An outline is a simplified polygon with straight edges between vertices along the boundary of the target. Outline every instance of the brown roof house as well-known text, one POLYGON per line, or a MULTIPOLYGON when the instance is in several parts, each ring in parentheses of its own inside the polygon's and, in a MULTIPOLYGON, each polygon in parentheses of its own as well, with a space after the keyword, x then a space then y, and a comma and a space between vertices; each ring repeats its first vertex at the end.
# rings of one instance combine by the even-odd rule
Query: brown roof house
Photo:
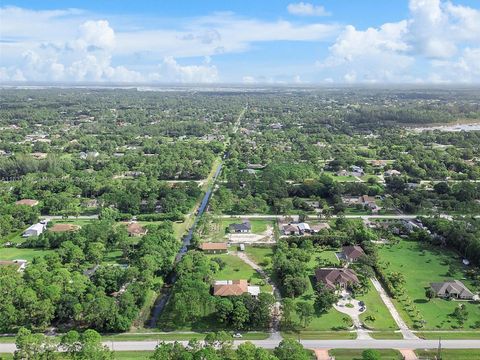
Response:
POLYGON ((359 203, 367 207, 374 212, 378 212, 381 208, 376 204, 375 197, 366 195, 362 195, 359 199, 359 203))
POLYGON ((245 293, 249 293, 256 298, 260 292, 260 286, 249 286, 247 280, 220 280, 214 282, 213 289, 213 296, 239 296, 245 293))
POLYGON ((454 298, 466 300, 471 300, 474 298, 474 294, 461 282, 457 280, 450 280, 442 282, 434 283, 430 283, 431 288, 433 289, 437 297, 446 298, 454 298))
POLYGON ((129 235, 130 236, 134 237, 138 236, 142 236, 147 234, 148 230, 138 223, 136 222, 130 222, 127 226, 127 231, 129 235))
POLYGON ((199 249, 206 253, 210 253, 214 254, 219 253, 226 253, 228 249, 227 248, 227 243, 223 242, 204 242, 199 245, 199 249))
POLYGON ((32 207, 38 205, 39 202, 37 200, 31 199, 21 199, 23 200, 19 200, 14 204, 19 205, 24 205, 32 207))
POLYGON ((354 271, 348 268, 320 268, 315 271, 315 275, 317 282, 322 282, 329 289, 334 290, 338 288, 345 289, 359 283, 359 279, 354 271))
POLYGON ((352 246, 344 246, 342 249, 342 257, 349 262, 353 262, 357 261, 360 257, 365 256, 365 252, 364 251, 360 246, 356 245, 352 246))

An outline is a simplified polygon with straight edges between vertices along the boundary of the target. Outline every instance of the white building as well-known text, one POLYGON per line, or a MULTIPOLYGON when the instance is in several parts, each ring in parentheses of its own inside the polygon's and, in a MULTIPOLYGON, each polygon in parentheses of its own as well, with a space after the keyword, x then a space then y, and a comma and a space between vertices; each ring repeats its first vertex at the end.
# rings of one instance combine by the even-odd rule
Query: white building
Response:
POLYGON ((40 222, 30 226, 30 227, 26 229, 22 235, 22 237, 25 237, 38 236, 43 233, 43 232, 46 228, 46 222, 40 222))

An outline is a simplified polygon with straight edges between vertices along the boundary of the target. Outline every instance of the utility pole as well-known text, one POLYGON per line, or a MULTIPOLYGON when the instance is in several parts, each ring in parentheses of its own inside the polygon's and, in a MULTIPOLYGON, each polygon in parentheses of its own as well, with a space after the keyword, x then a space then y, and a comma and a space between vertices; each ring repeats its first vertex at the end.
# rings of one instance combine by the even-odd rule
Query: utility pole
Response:
POLYGON ((438 346, 436 359, 439 360, 441 360, 442 359, 441 354, 441 337, 439 337, 439 342, 438 346))

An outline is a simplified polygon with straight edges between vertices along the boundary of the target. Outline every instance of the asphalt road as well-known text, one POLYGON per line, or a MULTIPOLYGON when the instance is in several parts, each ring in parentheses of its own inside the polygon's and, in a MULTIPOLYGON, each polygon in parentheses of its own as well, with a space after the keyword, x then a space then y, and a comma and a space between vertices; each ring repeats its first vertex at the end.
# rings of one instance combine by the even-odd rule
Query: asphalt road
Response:
MULTIPOLYGON (((410 339, 396 340, 356 339, 358 340, 301 340, 302 345, 309 349, 335 348, 354 349, 434 349, 438 348, 438 340, 432 340, 410 339)), ((154 350, 158 343, 157 341, 117 341, 113 342, 104 342, 105 345, 116 351, 149 351, 154 350)), ((480 358, 480 340, 442 340, 441 344, 443 349, 479 349, 478 353, 480 358)), ((268 339, 266 340, 253 340, 249 341, 258 346, 268 349, 272 349, 279 345, 280 340, 274 339, 268 339)), ((13 353, 15 350, 15 344, 11 343, 0 343, 0 353, 13 353)), ((239 345, 245 341, 235 341, 234 344, 239 345)), ((179 341, 186 346, 187 341, 179 341)))

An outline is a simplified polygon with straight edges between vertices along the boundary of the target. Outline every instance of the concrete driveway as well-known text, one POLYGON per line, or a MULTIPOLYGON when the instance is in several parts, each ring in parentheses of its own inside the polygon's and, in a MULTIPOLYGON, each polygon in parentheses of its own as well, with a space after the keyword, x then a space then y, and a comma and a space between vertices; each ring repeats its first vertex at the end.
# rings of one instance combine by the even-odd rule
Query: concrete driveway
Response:
POLYGON ((351 318, 357 333, 357 339, 372 339, 368 332, 363 326, 359 316, 367 309, 360 310, 362 307, 359 300, 354 299, 348 291, 343 290, 341 294, 341 299, 333 306, 336 310, 347 315, 351 318))

